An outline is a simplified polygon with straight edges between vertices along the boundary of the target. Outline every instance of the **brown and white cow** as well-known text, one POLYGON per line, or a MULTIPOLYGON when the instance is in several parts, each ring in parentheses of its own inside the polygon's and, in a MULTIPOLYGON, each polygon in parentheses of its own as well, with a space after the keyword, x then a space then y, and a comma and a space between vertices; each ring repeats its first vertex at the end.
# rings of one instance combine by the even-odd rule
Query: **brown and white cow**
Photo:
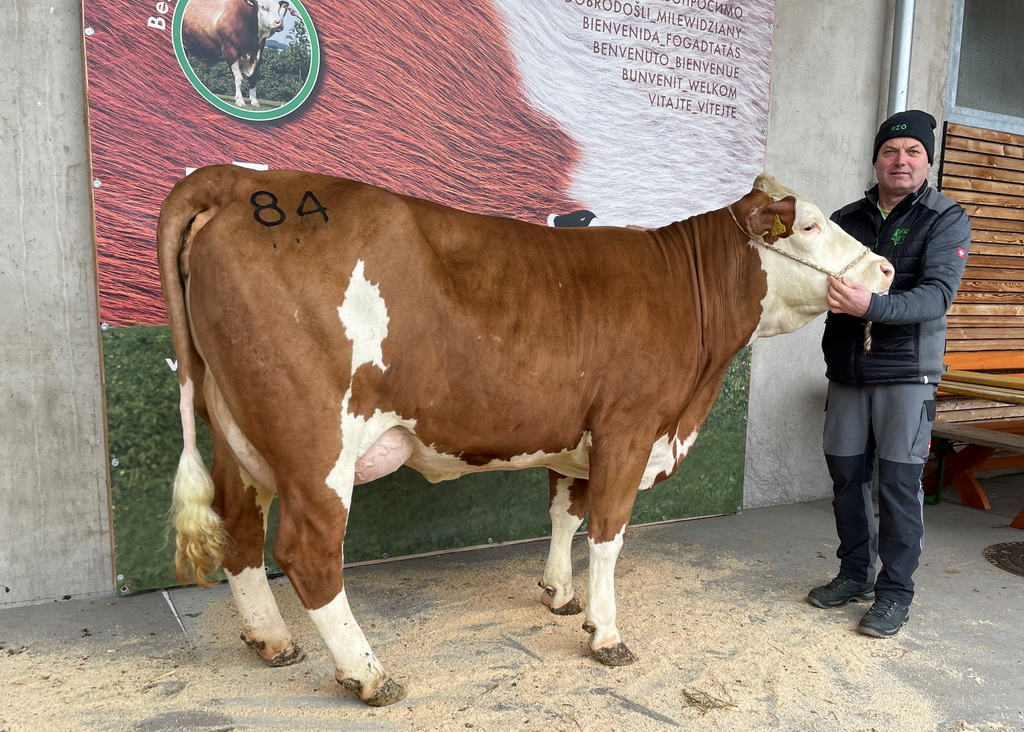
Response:
POLYGON ((276 493, 282 501, 274 554, 331 651, 338 680, 372 706, 395 702, 404 692, 373 653, 350 610, 343 578, 343 542, 353 486, 386 475, 405 463, 435 482, 475 471, 549 467, 552 541, 542 581, 544 603, 560 615, 582 610, 572 587, 569 543, 587 513, 590 565, 585 627, 594 657, 611 666, 633 661, 617 629, 613 574, 636 494, 675 472, 712 406, 732 357, 755 338, 793 331, 826 309, 826 273, 841 273, 880 293, 888 287, 892 267, 834 226, 815 206, 764 175, 733 205, 649 231, 610 227, 561 229, 463 212, 354 181, 295 171, 255 172, 230 165, 200 169, 178 183, 163 204, 157 236, 161 276, 178 362, 184 447, 174 487, 178 577, 202 583, 222 563, 243 620, 243 638, 270 664, 288 664, 301 656, 274 602, 263 569, 262 547, 268 506, 276 493), (215 450, 211 480, 196 449, 194 407, 212 428, 215 450))
POLYGON ((189 0, 182 17, 182 43, 186 51, 209 63, 225 62, 233 74, 235 85, 235 105, 245 107, 241 89, 243 74, 250 79, 249 99, 252 107, 260 107, 255 91, 264 44, 267 39, 284 28, 284 15, 290 8, 288 0, 189 0))

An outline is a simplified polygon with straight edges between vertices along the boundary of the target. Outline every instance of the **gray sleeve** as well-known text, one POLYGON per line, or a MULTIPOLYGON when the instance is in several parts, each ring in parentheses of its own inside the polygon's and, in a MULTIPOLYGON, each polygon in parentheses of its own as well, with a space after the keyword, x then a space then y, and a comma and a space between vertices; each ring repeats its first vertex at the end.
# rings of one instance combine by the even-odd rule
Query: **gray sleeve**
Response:
POLYGON ((863 318, 876 322, 894 324, 905 324, 938 319, 948 311, 956 294, 965 266, 970 240, 970 221, 964 209, 956 204, 943 212, 933 224, 927 240, 921 262, 921 274, 917 284, 909 290, 891 295, 872 294, 871 302, 863 318))

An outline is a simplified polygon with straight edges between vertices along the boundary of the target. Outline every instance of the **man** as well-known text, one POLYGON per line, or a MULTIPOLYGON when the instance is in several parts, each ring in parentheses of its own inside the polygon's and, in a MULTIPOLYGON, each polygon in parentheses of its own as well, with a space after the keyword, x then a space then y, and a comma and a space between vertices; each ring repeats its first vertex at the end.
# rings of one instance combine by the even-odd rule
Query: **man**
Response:
POLYGON ((830 278, 827 316, 822 345, 829 380, 823 443, 834 492, 833 505, 839 539, 840 571, 832 581, 809 592, 808 601, 821 608, 840 607, 853 600, 874 602, 857 627, 860 633, 876 637, 892 637, 907 622, 914 591, 912 576, 919 563, 924 533, 921 475, 928 456, 931 424, 935 415, 935 391, 943 369, 946 317, 963 273, 970 239, 970 224, 964 209, 926 183, 933 160, 935 119, 925 111, 911 110, 894 114, 881 125, 874 142, 874 167, 878 183, 864 197, 831 215, 843 229, 892 263, 896 272, 890 292, 882 297, 852 282, 830 278), (879 520, 876 528, 871 495, 872 467, 878 457, 879 520))

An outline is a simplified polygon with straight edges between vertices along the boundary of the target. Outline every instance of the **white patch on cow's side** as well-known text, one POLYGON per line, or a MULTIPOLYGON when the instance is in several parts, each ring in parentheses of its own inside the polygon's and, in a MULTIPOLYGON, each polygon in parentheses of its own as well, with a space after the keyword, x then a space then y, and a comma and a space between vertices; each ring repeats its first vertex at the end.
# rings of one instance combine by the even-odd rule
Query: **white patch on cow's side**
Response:
POLYGON ((659 474, 670 474, 687 454, 697 437, 698 431, 695 431, 684 440, 680 441, 677 435, 663 435, 652 447, 646 468, 638 488, 639 491, 646 491, 652 487, 659 474))
POLYGON ((266 644, 260 651, 264 658, 271 659, 281 654, 292 646, 292 637, 282 617, 263 568, 250 567, 235 575, 225 569, 225 573, 238 611, 242 619, 243 639, 247 642, 266 644))
POLYGON ((239 466, 239 471, 242 482, 245 487, 254 489, 255 497, 254 502, 261 515, 264 537, 265 538, 268 528, 270 509, 275 493, 257 480, 243 467, 239 466))
POLYGON ((414 440, 414 453, 407 464, 419 472, 430 482, 435 483, 456 478, 471 473, 499 470, 517 470, 532 467, 547 467, 562 475, 577 478, 589 478, 589 453, 592 442, 592 434, 588 431, 583 433, 578 444, 573 448, 554 453, 537 452, 515 456, 508 460, 494 460, 482 465, 470 465, 456 456, 440 452, 432 446, 428 446, 418 440, 414 440))
POLYGON ((370 363, 385 371, 388 367, 383 363, 382 345, 388 334, 389 317, 386 304, 381 295, 378 286, 369 282, 364 275, 365 263, 360 259, 356 265, 345 293, 343 303, 338 309, 338 315, 345 328, 346 337, 352 342, 352 358, 351 373, 355 374, 356 370, 364 364, 370 363))
POLYGON ((614 587, 614 576, 617 559, 623 545, 625 528, 624 525, 611 541, 596 543, 592 538, 588 539, 590 561, 588 583, 589 588, 586 617, 593 625, 595 629, 591 642, 591 649, 611 647, 621 642, 621 637, 616 625, 616 607, 614 587))
POLYGON ((573 598, 571 551, 573 536, 582 524, 583 516, 578 517, 570 513, 570 487, 574 478, 562 477, 556 481, 555 495, 549 508, 552 526, 551 541, 542 581, 546 591, 544 602, 551 607, 560 608, 573 598))
POLYGON ((343 590, 328 604, 316 610, 309 610, 309 614, 332 655, 338 680, 353 679, 361 685, 361 695, 365 698, 371 695, 390 678, 387 672, 373 652, 351 611, 345 590, 343 590))

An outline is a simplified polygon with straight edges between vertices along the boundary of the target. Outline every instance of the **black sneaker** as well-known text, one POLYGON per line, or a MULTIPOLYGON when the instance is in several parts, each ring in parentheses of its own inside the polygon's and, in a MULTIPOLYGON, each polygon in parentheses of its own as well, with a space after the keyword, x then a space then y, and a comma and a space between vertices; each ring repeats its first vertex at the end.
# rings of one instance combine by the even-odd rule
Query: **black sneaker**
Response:
POLYGON ((858 630, 862 634, 874 637, 890 637, 896 634, 909 619, 909 606, 886 598, 877 598, 859 623, 858 630))
POLYGON ((844 576, 838 576, 825 585, 813 588, 806 597, 811 604, 821 608, 833 608, 842 606, 852 601, 868 601, 874 599, 874 583, 858 582, 844 576))

